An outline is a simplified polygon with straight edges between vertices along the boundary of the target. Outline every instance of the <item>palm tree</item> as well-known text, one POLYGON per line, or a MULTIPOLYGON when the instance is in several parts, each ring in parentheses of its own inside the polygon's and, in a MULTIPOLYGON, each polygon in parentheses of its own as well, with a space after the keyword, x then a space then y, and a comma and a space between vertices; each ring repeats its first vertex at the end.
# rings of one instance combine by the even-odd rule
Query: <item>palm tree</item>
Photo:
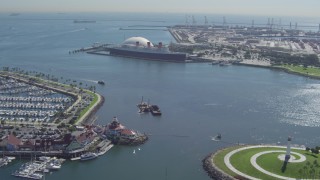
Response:
POLYGON ((17 120, 18 119, 14 118, 15 126, 16 127, 17 120))

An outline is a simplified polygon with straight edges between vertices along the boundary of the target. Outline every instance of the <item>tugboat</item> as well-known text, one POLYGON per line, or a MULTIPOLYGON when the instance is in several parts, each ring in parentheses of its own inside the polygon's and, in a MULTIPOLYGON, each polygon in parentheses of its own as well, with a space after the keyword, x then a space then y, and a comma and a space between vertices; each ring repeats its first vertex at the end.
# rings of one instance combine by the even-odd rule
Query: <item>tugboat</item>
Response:
POLYGON ((97 84, 104 85, 105 85, 105 82, 101 80, 97 82, 99 83, 97 84))
POLYGON ((159 107, 156 105, 150 105, 149 107, 152 114, 152 115, 157 116, 163 115, 162 114, 159 107))

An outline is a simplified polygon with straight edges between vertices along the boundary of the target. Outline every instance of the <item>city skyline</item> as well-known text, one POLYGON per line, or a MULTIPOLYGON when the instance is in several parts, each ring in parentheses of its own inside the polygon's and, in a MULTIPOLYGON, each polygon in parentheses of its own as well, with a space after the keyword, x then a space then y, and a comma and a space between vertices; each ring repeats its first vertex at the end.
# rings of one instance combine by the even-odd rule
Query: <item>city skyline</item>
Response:
POLYGON ((141 12, 172 13, 199 13, 222 14, 232 14, 255 15, 289 16, 299 16, 320 17, 320 13, 317 9, 320 5, 320 1, 314 0, 301 1, 295 0, 271 0, 267 1, 249 0, 207 0, 189 1, 177 0, 173 1, 165 0, 160 1, 150 0, 137 0, 133 1, 123 0, 114 1, 110 0, 93 0, 89 1, 69 0, 65 1, 61 0, 50 1, 36 0, 21 1, 23 0, 1 0, 0 12, 5 13, 20 12, 18 13, 27 12, 141 12))

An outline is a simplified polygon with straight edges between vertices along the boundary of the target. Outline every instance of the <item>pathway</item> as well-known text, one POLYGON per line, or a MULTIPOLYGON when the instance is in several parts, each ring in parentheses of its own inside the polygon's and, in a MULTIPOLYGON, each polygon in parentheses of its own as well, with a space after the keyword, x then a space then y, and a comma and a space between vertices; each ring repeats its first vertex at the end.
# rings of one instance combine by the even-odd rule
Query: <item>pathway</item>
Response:
MULTIPOLYGON (((237 149, 230 152, 224 157, 224 161, 226 165, 230 170, 239 175, 249 179, 255 180, 259 180, 259 179, 248 175, 239 171, 234 167, 233 166, 230 161, 231 156, 241 151, 249 149, 258 148, 268 147, 271 148, 287 148, 283 146, 268 146, 258 145, 256 146, 250 146, 237 149)), ((297 178, 292 178, 278 175, 265 170, 259 166, 256 162, 256 159, 260 156, 268 153, 279 152, 284 152, 285 154, 285 151, 279 150, 274 150, 272 151, 265 151, 258 153, 251 157, 250 161, 253 166, 258 170, 263 173, 269 175, 269 176, 278 178, 279 179, 294 180, 297 178)), ((294 161, 297 162, 302 162, 306 160, 306 158, 305 156, 298 153, 292 152, 291 153, 299 156, 300 158, 301 159, 294 161)), ((293 149, 297 149, 301 150, 303 148, 290 148, 293 149)))

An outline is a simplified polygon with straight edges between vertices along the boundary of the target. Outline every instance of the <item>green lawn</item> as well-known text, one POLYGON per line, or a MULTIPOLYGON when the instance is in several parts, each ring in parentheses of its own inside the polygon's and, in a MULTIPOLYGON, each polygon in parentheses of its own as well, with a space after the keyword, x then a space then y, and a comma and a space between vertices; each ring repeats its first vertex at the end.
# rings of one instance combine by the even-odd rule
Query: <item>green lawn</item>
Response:
MULTIPOLYGON (((251 165, 250 160, 251 157, 257 153, 262 151, 279 150, 279 148, 254 148, 252 149, 244 150, 231 156, 230 161, 235 168, 240 171, 251 176, 261 179, 269 180, 274 179, 267 175, 259 171, 251 165)), ((283 149, 282 149, 280 150, 285 150, 283 149)))
MULTIPOLYGON (((307 152, 303 150, 294 150, 292 151, 300 153, 306 156, 307 161, 300 163, 288 163, 284 172, 282 172, 283 161, 278 160, 278 155, 283 153, 271 153, 262 155, 256 159, 259 166, 268 171, 279 175, 284 176, 296 178, 307 178, 311 179, 318 178, 319 180, 320 174, 320 166, 314 164, 314 161, 318 159, 318 157, 307 152), (310 170, 315 168, 315 171, 318 176, 314 177, 315 176, 310 175, 310 170), (308 161, 310 165, 306 165, 308 161)), ((237 153, 232 156, 230 160, 233 166, 238 170, 244 173, 257 178, 267 180, 272 180, 276 178, 264 174, 253 167, 250 162, 250 158, 255 154, 259 152, 265 151, 276 150, 281 150, 285 151, 285 148, 271 148, 266 147, 262 148, 256 148, 244 150, 237 153)), ((237 148, 241 148, 239 147, 228 148, 220 152, 214 157, 213 161, 215 165, 225 172, 232 176, 235 176, 235 173, 231 172, 224 164, 224 156, 229 152, 237 148)), ((320 159, 319 162, 320 165, 320 159)))
MULTIPOLYGON (((305 179, 306 178, 306 174, 299 172, 300 168, 301 170, 305 169, 303 168, 306 164, 308 162, 313 165, 314 160, 319 159, 314 156, 310 155, 312 154, 307 152, 303 150, 294 150, 294 152, 297 152, 306 156, 307 158, 308 159, 304 162, 300 163, 288 163, 285 168, 283 172, 282 171, 282 170, 284 163, 278 159, 278 156, 284 153, 273 153, 267 154, 260 156, 257 160, 258 165, 262 167, 262 168, 266 170, 282 176, 290 177, 295 178, 301 178, 305 179)), ((309 173, 310 168, 308 168, 307 173, 309 173)), ((320 168, 317 168, 319 172, 320 168)), ((296 158, 298 158, 297 155, 296 158)), ((314 168, 316 168, 315 165, 314 168)), ((307 177, 310 178, 312 177, 307 177)))
POLYGON ((279 67, 284 68, 292 72, 298 73, 300 74, 307 75, 311 76, 320 77, 320 68, 316 67, 308 67, 306 68, 302 66, 286 65, 282 65, 280 66, 276 66, 279 67))

